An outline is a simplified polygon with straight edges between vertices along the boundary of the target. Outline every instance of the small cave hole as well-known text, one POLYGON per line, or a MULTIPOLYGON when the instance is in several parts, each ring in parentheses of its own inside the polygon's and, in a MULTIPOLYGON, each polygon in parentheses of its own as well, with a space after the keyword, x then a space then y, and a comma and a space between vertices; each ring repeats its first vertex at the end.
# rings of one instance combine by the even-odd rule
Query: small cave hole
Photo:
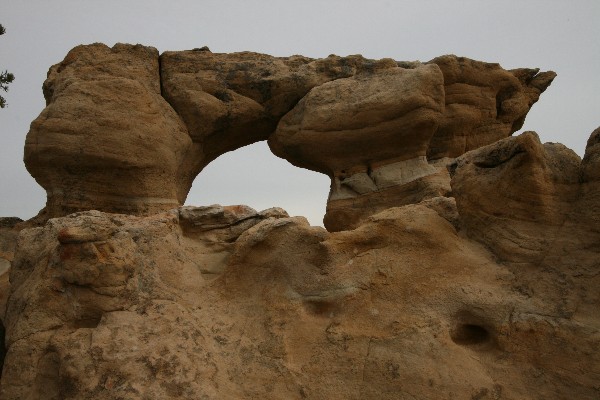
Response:
POLYGON ((480 325, 472 324, 459 324, 451 333, 451 338, 456 344, 469 346, 472 345, 476 345, 487 344, 491 342, 491 336, 488 330, 480 325))
POLYGON ((304 301, 305 308, 309 313, 314 315, 328 317, 332 316, 338 312, 339 308, 337 304, 333 302, 329 301, 315 300, 304 301))
POLYGON ((78 320, 75 321, 73 325, 75 329, 86 328, 95 328, 99 325, 100 319, 93 318, 89 317, 91 318, 85 318, 78 320))
POLYGON ((85 328, 89 328, 93 329, 97 327, 100 323, 102 316, 102 312, 98 310, 89 310, 83 313, 76 318, 72 323, 72 328, 77 329, 85 328))

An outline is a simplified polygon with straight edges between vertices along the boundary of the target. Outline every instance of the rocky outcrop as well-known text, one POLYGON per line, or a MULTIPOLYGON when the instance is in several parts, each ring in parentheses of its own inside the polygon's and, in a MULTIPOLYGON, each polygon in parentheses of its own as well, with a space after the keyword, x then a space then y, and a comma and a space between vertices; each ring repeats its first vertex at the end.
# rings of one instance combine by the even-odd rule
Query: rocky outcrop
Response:
POLYGON ((195 177, 206 165, 223 153, 266 139, 274 153, 293 164, 329 175, 332 180, 325 224, 329 230, 351 229, 369 216, 388 207, 412 203, 448 193, 449 181, 444 164, 446 160, 510 135, 521 126, 528 111, 556 75, 529 69, 506 71, 498 65, 445 55, 426 63, 366 59, 360 55, 315 59, 299 56, 281 58, 250 52, 217 55, 206 48, 158 54, 155 48, 118 44, 112 48, 99 44, 74 48, 61 63, 52 67, 43 88, 48 106, 32 124, 25 146, 25 164, 32 175, 47 190, 47 203, 38 220, 90 209, 140 215, 147 215, 182 205, 195 177))
POLYGON ((32 124, 25 143, 25 163, 30 173, 47 192, 46 217, 65 215, 75 211, 97 209, 114 212, 146 214, 179 206, 187 194, 180 170, 183 155, 188 151, 191 141, 184 124, 161 95, 159 72, 158 52, 152 48, 142 46, 117 45, 111 49, 101 44, 79 46, 70 51, 63 62, 52 67, 44 84, 44 93, 48 105, 32 124))
POLYGON ((299 56, 280 58, 255 53, 215 54, 206 48, 161 54, 145 46, 95 45, 75 47, 63 62, 51 68, 43 90, 49 104, 28 132, 25 165, 48 192, 47 207, 31 222, 0 220, 1 269, 0 279, 0 337, 5 334, 0 392, 1 399, 400 399, 500 399, 597 398, 600 390, 600 293, 600 130, 592 133, 583 159, 562 145, 542 142, 534 131, 511 137, 555 75, 530 69, 504 70, 497 65, 447 55, 425 63, 332 56, 317 60, 299 56), (275 207, 259 212, 247 206, 181 206, 195 176, 218 155, 259 140, 267 140, 274 153, 300 167, 326 173, 332 181, 324 229, 275 207))
POLYGON ((547 256, 548 246, 556 240, 568 219, 575 218, 573 205, 579 200, 586 201, 581 196, 580 179, 581 169, 587 167, 573 151, 560 144, 548 143, 542 146, 536 133, 527 132, 519 136, 508 138, 459 157, 450 168, 455 175, 452 182, 453 193, 463 220, 463 227, 492 249, 497 255, 515 262, 529 261, 547 256), (513 241, 514 232, 522 232, 519 241, 513 241))
POLYGON ((385 63, 376 71, 324 84, 311 90, 280 122, 277 130, 269 139, 270 146, 275 154, 287 159, 295 165, 328 174, 332 180, 324 223, 328 230, 334 231, 354 228, 365 218, 393 205, 410 204, 445 194, 450 190, 445 169, 447 159, 507 137, 521 127, 528 111, 556 76, 552 71, 538 74, 539 70, 525 69, 506 71, 498 65, 444 55, 425 64, 411 64, 385 63))
POLYGON ((13 259, 19 230, 23 228, 22 219, 15 217, 0 217, 0 379, 5 356, 5 316, 9 292, 10 292, 10 283, 9 279, 11 263, 13 259))
POLYGON ((22 230, 11 273, 12 288, 6 320, 7 350, 0 396, 4 399, 166 398, 418 399, 461 398, 496 399, 596 398, 598 393, 600 326, 598 287, 600 283, 599 181, 593 173, 598 151, 597 132, 592 135, 583 161, 560 144, 541 144, 536 134, 530 132, 469 152, 451 164, 452 194, 385 210, 370 217, 353 230, 334 232, 310 226, 303 217, 288 217, 280 208, 257 212, 245 206, 184 207, 146 217, 88 211, 50 220, 44 226, 22 230))
POLYGON ((466 152, 507 137, 521 128, 529 110, 557 75, 551 71, 539 73, 539 69, 524 68, 507 71, 495 63, 486 63, 465 58, 446 55, 434 59, 429 62, 438 66, 444 75, 445 105, 444 114, 439 127, 431 141, 428 150, 428 159, 439 159, 445 157, 457 157, 466 152))

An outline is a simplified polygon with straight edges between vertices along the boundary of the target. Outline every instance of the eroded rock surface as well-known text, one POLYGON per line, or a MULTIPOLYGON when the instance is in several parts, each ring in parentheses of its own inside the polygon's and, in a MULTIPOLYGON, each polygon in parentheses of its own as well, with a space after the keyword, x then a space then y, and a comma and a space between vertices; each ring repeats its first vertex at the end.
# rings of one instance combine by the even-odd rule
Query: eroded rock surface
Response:
POLYGON ((28 169, 48 192, 47 206, 34 221, 0 227, 0 269, 0 287, 1 335, 6 335, 0 358, 7 352, 0 382, 1 399, 441 399, 596 399, 600 391, 600 154, 600 130, 592 132, 583 160, 561 144, 541 143, 534 131, 511 137, 556 74, 532 69, 504 70, 498 65, 445 55, 425 63, 332 56, 317 60, 299 56, 279 58, 257 53, 215 54, 206 48, 161 54, 145 46, 95 44, 74 48, 63 62, 51 68, 43 90, 48 104, 27 136, 25 159, 28 169), (259 140, 267 140, 274 153, 300 167, 326 173, 332 180, 324 229, 275 207, 259 212, 247 206, 181 206, 195 176, 218 155, 259 140))
POLYGON ((551 83, 556 76, 553 71, 541 72, 537 69, 522 68, 507 71, 495 63, 487 63, 450 55, 434 58, 429 62, 439 66, 444 76, 445 102, 444 115, 428 149, 428 159, 438 159, 444 157, 457 157, 466 152, 507 137, 521 128, 529 110, 551 83))
POLYGON ((497 64, 485 63, 455 56, 443 56, 424 64, 415 63, 410 65, 391 63, 377 71, 327 83, 313 89, 280 122, 277 130, 268 140, 274 153, 299 166, 328 174, 333 179, 324 222, 328 230, 335 231, 354 228, 367 217, 393 205, 408 204, 446 194, 449 189, 448 178, 444 170, 448 159, 509 136, 521 127, 528 111, 556 76, 552 71, 538 74, 539 70, 525 69, 506 71, 497 64))
POLYGON ((466 152, 508 136, 521 126, 528 111, 556 75, 551 72, 543 73, 530 69, 507 71, 496 65, 453 56, 443 56, 426 63, 367 59, 359 55, 316 59, 301 56, 277 57, 249 52, 226 54, 212 53, 208 48, 159 54, 153 47, 119 44, 112 48, 99 44, 75 47, 62 62, 52 67, 43 88, 48 106, 32 124, 25 146, 25 162, 29 171, 47 191, 47 203, 38 220, 90 209, 147 216, 183 204, 195 177, 207 164, 224 153, 266 139, 275 154, 299 166, 327 174, 332 180, 325 224, 329 230, 353 229, 364 219, 388 207, 413 203, 448 193, 449 181, 443 163, 466 152))
POLYGON ((429 399, 452 398, 502 399, 597 398, 600 372, 600 300, 597 289, 600 284, 599 181, 593 173, 598 151, 598 131, 591 136, 584 160, 559 144, 541 144, 536 134, 529 132, 467 153, 450 166, 452 197, 439 196, 414 204, 388 208, 364 220, 356 229, 332 233, 276 208, 259 212, 244 206, 185 207, 147 217, 121 215, 90 211, 49 220, 44 226, 22 230, 11 273, 12 286, 6 322, 8 351, 1 382, 1 399, 237 398, 254 399, 429 399))
POLYGON ((22 219, 15 217, 0 217, 0 378, 5 356, 5 316, 10 286, 9 276, 18 236, 19 230, 23 228, 22 219))
POLYGON ((181 170, 181 161, 192 143, 185 125, 161 95, 157 49, 136 45, 116 45, 111 49, 101 43, 87 46, 79 46, 70 51, 63 62, 52 67, 44 84, 44 92, 48 105, 32 124, 25 143, 25 163, 30 173, 47 192, 47 201, 45 213, 48 217, 65 215, 75 211, 95 209, 122 213, 146 214, 175 207, 183 202, 187 193, 185 178, 181 170))

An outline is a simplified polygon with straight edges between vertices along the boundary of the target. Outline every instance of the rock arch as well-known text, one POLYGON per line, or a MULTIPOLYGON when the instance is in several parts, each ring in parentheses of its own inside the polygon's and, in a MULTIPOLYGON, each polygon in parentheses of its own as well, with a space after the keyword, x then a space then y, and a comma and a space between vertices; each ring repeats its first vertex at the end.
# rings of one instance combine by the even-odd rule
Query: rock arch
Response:
POLYGON ((361 219, 383 208, 443 194, 449 182, 442 164, 434 161, 458 155, 510 135, 521 126, 528 111, 551 82, 556 74, 532 69, 504 70, 498 65, 447 55, 425 63, 367 59, 359 55, 314 59, 302 56, 278 57, 249 52, 226 54, 211 53, 208 49, 159 53, 154 47, 118 44, 111 48, 99 43, 73 48, 62 62, 50 68, 44 89, 47 106, 32 124, 25 144, 25 163, 31 175, 47 190, 47 203, 39 218, 45 219, 87 209, 144 215, 183 205, 193 180, 205 166, 221 154, 264 139, 275 154, 298 166, 327 174, 332 181, 325 224, 330 231, 352 228, 361 219))

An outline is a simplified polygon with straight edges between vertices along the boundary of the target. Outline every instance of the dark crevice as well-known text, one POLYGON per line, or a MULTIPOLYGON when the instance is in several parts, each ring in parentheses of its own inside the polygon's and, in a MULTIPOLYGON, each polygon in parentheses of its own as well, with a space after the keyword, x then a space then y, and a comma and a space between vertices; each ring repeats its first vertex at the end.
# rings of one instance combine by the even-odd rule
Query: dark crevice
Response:
POLYGON ((304 302, 305 309, 311 314, 317 316, 330 317, 331 315, 336 314, 339 310, 339 306, 335 302, 324 300, 309 300, 304 302))
POLYGON ((491 340, 490 334, 487 329, 479 325, 473 324, 461 324, 456 327, 453 331, 451 335, 452 340, 457 344, 462 345, 475 345, 487 343, 491 340))
POLYGON ((486 154, 484 159, 473 161, 474 165, 480 168, 494 168, 506 163, 520 154, 526 153, 526 150, 518 146, 510 148, 501 148, 495 149, 487 154, 486 154))
POLYGON ((162 74, 162 54, 159 54, 158 57, 158 74, 160 93, 161 97, 162 97, 166 100, 165 96, 164 95, 163 81, 162 74))

